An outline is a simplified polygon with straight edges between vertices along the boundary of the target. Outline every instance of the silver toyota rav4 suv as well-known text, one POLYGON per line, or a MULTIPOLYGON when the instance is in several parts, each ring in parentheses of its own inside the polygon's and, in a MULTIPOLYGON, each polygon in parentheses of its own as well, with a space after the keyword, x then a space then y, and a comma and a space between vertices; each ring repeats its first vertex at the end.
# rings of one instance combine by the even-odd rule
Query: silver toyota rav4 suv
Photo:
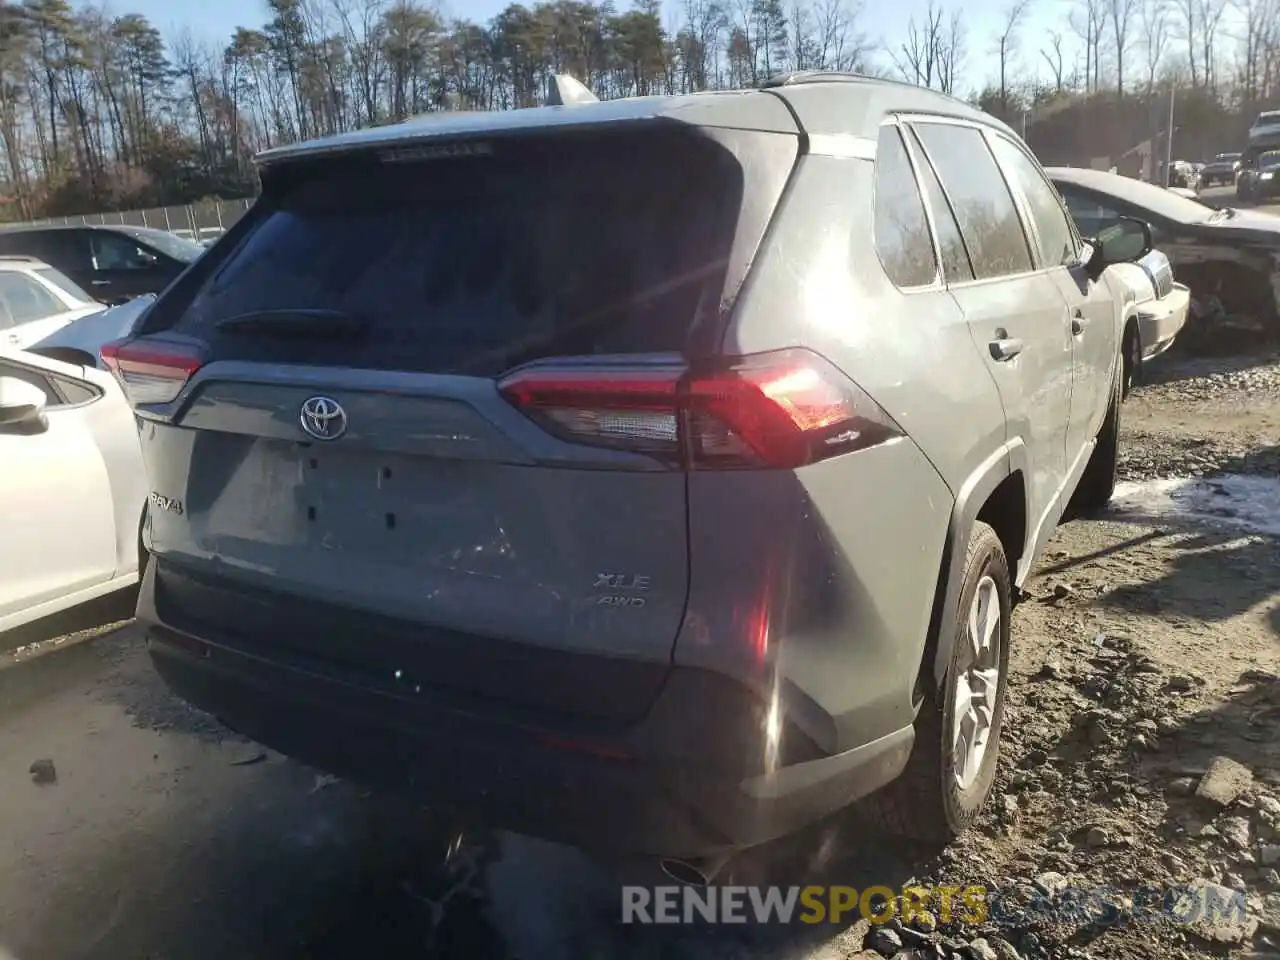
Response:
POLYGON ((646 854, 705 880, 726 854, 788 833, 865 798, 866 814, 902 834, 945 840, 971 822, 993 786, 1007 677, 1011 603, 1068 504, 1097 509, 1111 497, 1116 469, 1122 332, 1135 310, 1105 268, 1149 252, 1150 230, 1130 220, 1084 242, 1036 161, 1009 128, 952 98, 911 86, 853 76, 800 73, 749 91, 591 102, 402 123, 272 150, 260 156, 263 195, 250 212, 158 298, 129 337, 102 351, 137 410, 150 485, 147 568, 138 607, 156 667, 175 692, 239 732, 305 762, 375 787, 408 791, 505 827, 607 853, 646 854))

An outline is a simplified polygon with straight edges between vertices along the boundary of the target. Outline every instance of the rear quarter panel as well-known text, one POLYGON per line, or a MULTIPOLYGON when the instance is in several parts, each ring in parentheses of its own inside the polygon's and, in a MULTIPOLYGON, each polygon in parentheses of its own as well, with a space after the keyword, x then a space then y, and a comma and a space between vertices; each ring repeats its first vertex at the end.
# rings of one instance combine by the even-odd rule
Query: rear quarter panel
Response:
POLYGON ((960 311, 944 289, 925 298, 905 296, 886 281, 871 241, 872 164, 864 160, 811 156, 804 158, 741 297, 722 349, 729 354, 752 353, 800 345, 824 355, 874 398, 905 429, 906 438, 791 472, 691 473, 689 481, 691 576, 689 614, 676 649, 676 663, 712 667, 743 679, 777 697, 787 714, 826 749, 844 749, 903 728, 913 720, 911 693, 928 629, 957 487, 1006 441, 999 398, 960 311))

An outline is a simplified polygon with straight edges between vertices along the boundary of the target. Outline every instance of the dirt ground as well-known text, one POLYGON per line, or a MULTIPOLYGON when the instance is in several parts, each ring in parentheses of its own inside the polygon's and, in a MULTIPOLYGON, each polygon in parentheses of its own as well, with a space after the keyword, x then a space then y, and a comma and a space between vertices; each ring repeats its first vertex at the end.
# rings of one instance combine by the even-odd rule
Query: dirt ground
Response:
MULTIPOLYGON (((1015 613, 1010 703, 996 797, 981 827, 952 847, 925 874, 961 885, 982 882, 1003 892, 998 919, 984 928, 950 931, 959 942, 989 934, 970 954, 983 957, 1183 958, 1231 955, 1280 957, 1280 626, 1280 386, 1280 355, 1153 363, 1150 380, 1125 403, 1123 479, 1115 511, 1062 525, 1015 613), (1168 889, 1207 882, 1243 892, 1247 911, 1222 910, 1217 922, 1146 922, 1142 908, 1168 889), (1104 891, 1072 923, 1023 911, 1060 889, 1104 891), (1200 789, 1212 761, 1215 775, 1200 789), (1179 484, 1166 478, 1201 478, 1179 484)), ((927 943, 908 956, 943 956, 927 943)), ((1196 912, 1184 901, 1182 918, 1195 920, 1196 912)))

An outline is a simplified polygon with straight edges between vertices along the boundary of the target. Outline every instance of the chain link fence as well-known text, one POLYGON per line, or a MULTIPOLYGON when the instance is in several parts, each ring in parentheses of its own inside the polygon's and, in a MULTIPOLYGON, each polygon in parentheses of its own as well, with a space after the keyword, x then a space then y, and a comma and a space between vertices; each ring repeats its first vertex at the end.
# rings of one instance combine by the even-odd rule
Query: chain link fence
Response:
POLYGON ((68 224, 103 225, 114 224, 161 229, 201 243, 215 239, 238 220, 253 204, 253 198, 221 200, 149 209, 51 218, 30 221, 31 225, 48 224, 68 224))

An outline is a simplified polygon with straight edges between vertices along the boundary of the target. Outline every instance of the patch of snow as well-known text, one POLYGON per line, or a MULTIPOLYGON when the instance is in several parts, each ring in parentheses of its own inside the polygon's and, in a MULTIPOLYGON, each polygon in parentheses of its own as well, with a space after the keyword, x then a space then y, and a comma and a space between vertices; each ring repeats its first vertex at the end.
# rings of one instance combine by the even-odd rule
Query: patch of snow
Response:
POLYGON ((1117 484, 1111 507, 1113 513, 1134 519, 1196 521, 1241 528, 1258 533, 1280 536, 1280 479, 1255 476, 1227 475, 1219 477, 1200 479, 1165 479, 1117 484))

